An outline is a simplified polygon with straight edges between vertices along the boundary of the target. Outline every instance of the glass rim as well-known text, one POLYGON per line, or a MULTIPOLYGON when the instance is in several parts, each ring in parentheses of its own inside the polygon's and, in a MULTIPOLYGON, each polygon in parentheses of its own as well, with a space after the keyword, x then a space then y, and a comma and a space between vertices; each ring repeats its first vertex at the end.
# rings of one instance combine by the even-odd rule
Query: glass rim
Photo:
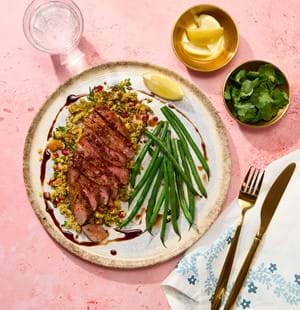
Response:
POLYGON ((32 17, 32 13, 37 9, 44 4, 49 3, 61 3, 69 5, 74 12, 77 16, 79 20, 79 30, 76 39, 72 45, 63 54, 67 54, 78 46, 84 30, 84 21, 82 13, 80 9, 76 3, 72 0, 32 0, 25 10, 23 17, 23 32, 27 40, 32 46, 41 51, 53 55, 57 55, 61 53, 57 51, 51 51, 47 49, 40 46, 34 39, 31 33, 30 28, 30 22, 32 17))

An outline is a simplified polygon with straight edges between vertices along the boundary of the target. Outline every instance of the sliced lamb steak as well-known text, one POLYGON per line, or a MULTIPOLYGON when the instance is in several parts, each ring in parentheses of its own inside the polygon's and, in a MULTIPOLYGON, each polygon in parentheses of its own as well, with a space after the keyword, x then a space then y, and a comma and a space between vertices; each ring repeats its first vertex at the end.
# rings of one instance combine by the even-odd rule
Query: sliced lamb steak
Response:
POLYGON ((116 115, 115 113, 110 110, 106 107, 102 106, 97 106, 95 109, 95 111, 110 125, 108 126, 115 130, 116 130, 121 134, 128 139, 129 139, 129 133, 127 129, 121 121, 116 115))
POLYGON ((80 172, 76 169, 75 169, 71 166, 69 166, 67 177, 68 179, 70 197, 71 209, 78 224, 81 225, 85 223, 88 219, 92 213, 92 212, 87 202, 84 197, 82 197, 81 193, 81 189, 80 185, 78 181, 80 177, 80 172))
POLYGON ((99 185, 111 187, 118 187, 118 182, 119 184, 118 178, 109 171, 107 166, 104 166, 100 159, 85 158, 83 153, 79 151, 74 154, 73 162, 73 166, 79 170, 82 174, 92 181, 98 184, 99 185))
POLYGON ((101 159, 105 158, 106 161, 115 166, 127 167, 129 163, 128 159, 121 153, 115 151, 104 145, 100 138, 99 138, 94 134, 88 133, 81 137, 77 144, 77 149, 84 153, 85 158, 94 158, 101 159))
POLYGON ((108 234, 106 230, 100 225, 94 224, 87 224, 83 226, 82 225, 82 229, 85 234, 91 241, 96 242, 100 242, 106 238, 107 238, 108 234))
POLYGON ((102 107, 98 107, 84 120, 84 127, 82 135, 77 143, 77 146, 72 158, 69 162, 67 178, 70 196, 71 208, 77 222, 81 226, 83 231, 89 239, 96 242, 100 242, 107 237, 107 233, 104 228, 97 224, 89 224, 89 220, 96 210, 100 212, 106 209, 114 200, 117 196, 119 191, 124 185, 128 184, 129 178, 129 168, 130 162, 135 154, 134 148, 130 142, 128 131, 114 112, 102 107))
POLYGON ((95 111, 87 117, 85 121, 85 125, 91 129, 102 141, 105 145, 109 147, 115 151, 123 153, 128 159, 133 159, 135 152, 129 139, 120 134, 119 132, 110 128, 108 123, 100 116, 95 111))

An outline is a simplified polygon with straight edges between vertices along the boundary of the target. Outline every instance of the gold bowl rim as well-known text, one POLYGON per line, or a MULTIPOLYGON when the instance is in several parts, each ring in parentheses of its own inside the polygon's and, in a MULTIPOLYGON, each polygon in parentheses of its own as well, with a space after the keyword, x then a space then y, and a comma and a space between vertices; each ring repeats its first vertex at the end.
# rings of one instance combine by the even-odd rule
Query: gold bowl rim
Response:
POLYGON ((202 72, 211 72, 219 70, 224 67, 233 59, 237 52, 239 45, 239 33, 237 25, 231 15, 226 11, 218 6, 210 4, 205 3, 203 4, 193 6, 188 9, 187 9, 180 15, 176 21, 174 26, 173 27, 171 38, 173 51, 177 58, 178 59, 187 67, 195 71, 202 72), (230 57, 228 57, 224 63, 216 68, 210 69, 200 69, 197 67, 192 66, 184 61, 177 52, 177 51, 174 44, 174 33, 176 28, 179 21, 182 17, 185 14, 189 11, 196 9, 197 9, 204 6, 216 9, 228 16, 231 21, 232 22, 237 34, 237 38, 235 48, 232 53, 230 57))
POLYGON ((282 119, 282 118, 286 113, 289 107, 290 103, 291 90, 289 81, 285 73, 276 65, 270 61, 266 60, 258 59, 254 59, 252 60, 248 60, 238 65, 228 73, 224 81, 223 88, 222 96, 223 98, 223 102, 227 111, 229 115, 241 125, 251 128, 264 128, 269 127, 275 124, 282 119), (234 115, 231 111, 224 97, 225 89, 230 77, 233 73, 233 72, 246 65, 253 63, 272 64, 283 76, 286 82, 288 101, 287 105, 279 111, 275 117, 274 117, 269 121, 260 121, 263 123, 253 124, 249 123, 245 123, 241 121, 236 117, 234 115), (280 113, 279 117, 278 113, 280 113))

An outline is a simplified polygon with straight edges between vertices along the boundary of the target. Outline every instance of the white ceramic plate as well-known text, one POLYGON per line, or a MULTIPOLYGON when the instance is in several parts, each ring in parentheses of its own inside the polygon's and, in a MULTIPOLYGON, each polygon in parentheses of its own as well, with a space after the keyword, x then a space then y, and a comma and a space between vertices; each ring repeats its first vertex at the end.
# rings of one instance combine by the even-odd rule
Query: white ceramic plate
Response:
MULTIPOLYGON (((49 234, 60 244, 69 251, 86 260, 101 265, 120 268, 134 268, 152 265, 169 259, 183 252, 199 239, 211 225, 217 216, 225 199, 229 185, 231 164, 227 140, 223 125, 213 106, 202 92, 189 82, 170 70, 149 64, 134 62, 117 62, 102 65, 92 68, 73 78, 57 89, 47 100, 35 118, 28 133, 24 151, 24 177, 27 190, 34 211, 49 234), (148 233, 143 233, 138 237, 130 240, 119 242, 112 242, 106 245, 86 246, 75 243, 65 237, 46 210, 44 201, 41 195, 43 191, 40 180, 41 163, 39 159, 38 148, 44 149, 47 143, 47 134, 56 115, 65 102, 68 95, 87 93, 90 87, 107 82, 110 86, 130 77, 133 88, 146 91, 142 77, 145 72, 157 72, 166 74, 177 81, 183 88, 185 95, 182 101, 174 104, 187 115, 199 130, 206 146, 211 174, 207 187, 208 199, 197 199, 195 224, 189 231, 187 221, 181 216, 178 221, 181 234, 181 241, 172 230, 171 223, 167 225, 166 240, 166 248, 161 244, 159 236, 159 227, 155 228, 152 236, 148 233), (116 255, 111 254, 112 249, 116 251, 116 255)), ((197 143, 201 146, 201 139, 188 121, 182 119, 197 143)), ((154 99, 152 105, 155 113, 162 119, 159 107, 163 104, 158 100, 154 99)), ((46 170, 46 180, 51 176, 51 168, 49 164, 46 170)), ((66 114, 62 113, 56 125, 63 122, 66 114)), ((61 225, 64 219, 56 210, 58 220, 61 225)), ((79 240, 84 240, 85 236, 79 236, 79 240)), ((143 97, 147 95, 139 94, 143 97)))

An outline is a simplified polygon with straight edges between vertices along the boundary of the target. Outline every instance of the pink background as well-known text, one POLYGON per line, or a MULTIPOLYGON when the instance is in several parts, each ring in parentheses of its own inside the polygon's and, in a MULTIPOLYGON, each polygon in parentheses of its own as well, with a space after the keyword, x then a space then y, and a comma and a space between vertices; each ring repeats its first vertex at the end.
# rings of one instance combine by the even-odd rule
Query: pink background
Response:
MULTIPOLYGON (((87 53, 87 60, 90 66, 108 61, 123 60, 136 60, 145 61, 171 68, 196 84, 204 91, 214 104, 228 130, 233 164, 232 182, 226 205, 237 193, 240 181, 250 164, 260 167, 300 146, 299 102, 300 98, 300 6, 298 0, 247 0, 213 1, 230 13, 237 23, 240 33, 240 46, 237 56, 227 67, 215 73, 203 74, 188 70, 177 60, 172 51, 170 37, 173 25, 183 11, 202 1, 184 0, 77 0, 85 19, 85 29, 80 48, 87 53), (271 128, 258 131, 241 127, 227 114, 223 105, 221 93, 224 78, 230 70, 247 59, 265 59, 275 63, 287 74, 292 88, 290 109, 285 117, 276 125, 271 128)), ((2 43, 0 54, 1 67, 0 78, 1 99, 0 104, 0 139, 1 143, 0 162, 1 179, 0 186, 0 293, 1 309, 153 309, 168 309, 168 305, 160 287, 162 281, 174 267, 178 258, 157 266, 134 271, 111 270, 87 263, 68 253, 51 240, 33 213, 24 189, 22 171, 22 157, 24 140, 33 117, 49 94, 68 77, 68 73, 57 65, 57 60, 32 48, 25 39, 22 30, 22 15, 29 1, 1 0, 0 15, 0 36, 2 43)))

